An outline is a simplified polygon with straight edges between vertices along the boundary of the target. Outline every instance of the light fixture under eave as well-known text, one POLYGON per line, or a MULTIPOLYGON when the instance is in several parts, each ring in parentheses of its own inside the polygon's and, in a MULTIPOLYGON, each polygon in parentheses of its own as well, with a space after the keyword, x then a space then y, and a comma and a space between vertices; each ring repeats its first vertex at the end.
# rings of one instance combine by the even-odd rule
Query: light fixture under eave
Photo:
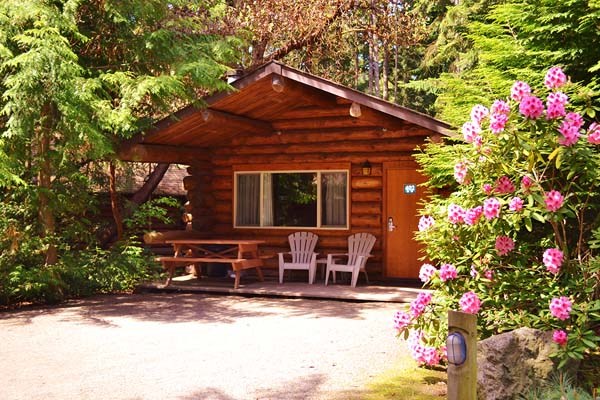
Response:
POLYGON ((350 107, 349 112, 350 116, 357 118, 361 116, 362 114, 360 104, 353 102, 350 107))
POLYGON ((280 75, 274 74, 272 77, 272 88, 275 92, 279 93, 283 92, 284 88, 284 79, 280 75))
POLYGON ((370 162, 367 160, 361 164, 361 171, 363 176, 367 176, 371 175, 372 170, 372 166, 370 162))
POLYGON ((208 122, 208 121, 211 117, 211 112, 207 109, 205 109, 201 111, 201 115, 204 122, 208 122))

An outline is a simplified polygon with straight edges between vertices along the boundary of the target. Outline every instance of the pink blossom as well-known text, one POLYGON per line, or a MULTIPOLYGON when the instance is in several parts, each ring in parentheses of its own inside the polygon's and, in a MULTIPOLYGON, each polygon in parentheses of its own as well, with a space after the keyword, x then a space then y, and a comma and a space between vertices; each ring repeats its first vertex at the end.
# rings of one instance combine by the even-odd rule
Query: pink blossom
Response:
POLYGON ((553 341, 559 345, 561 346, 565 346, 567 344, 568 340, 568 336, 566 331, 562 330, 555 330, 553 333, 553 341))
POLYGON ((505 236, 498 236, 496 239, 495 246, 496 252, 497 250, 498 255, 503 256, 507 255, 510 252, 514 249, 515 245, 514 241, 509 237, 505 236))
POLYGON ((571 300, 567 296, 563 296, 558 298, 554 298, 551 300, 549 308, 552 315, 556 318, 561 320, 565 320, 569 318, 571 310, 572 304, 571 300))
POLYGON ((473 141, 473 145, 478 149, 482 147, 483 143, 483 137, 480 135, 478 135, 474 137, 473 141))
POLYGON ((565 116, 565 120, 569 121, 571 125, 575 126, 578 130, 579 129, 583 126, 584 122, 585 122, 583 118, 579 113, 574 112, 570 112, 565 116))
POLYGON ((428 346, 424 346, 423 351, 423 360, 425 364, 430 366, 434 366, 439 364, 441 359, 440 354, 436 348, 434 347, 428 346))
POLYGON ((475 278, 479 276, 479 273, 476 268, 474 264, 472 264, 471 267, 470 273, 471 277, 475 278))
POLYGON ((507 102, 506 102, 502 100, 495 100, 492 105, 490 110, 492 114, 503 114, 508 115, 510 112, 510 107, 507 102))
POLYGON ((448 218, 451 223, 456 224, 463 223, 464 221, 464 213, 465 213, 463 208, 455 204, 452 203, 448 205, 448 218))
POLYGON ((415 299, 411 302, 410 307, 410 313, 413 318, 417 318, 422 315, 425 310, 426 306, 431 302, 432 298, 431 293, 425 292, 420 292, 415 299))
POLYGON ((484 277, 489 280, 491 281, 493 278, 494 273, 493 270, 489 269, 484 272, 484 277))
POLYGON ((475 225, 483 213, 483 208, 482 206, 478 206, 473 208, 472 208, 465 211, 464 216, 464 222, 469 225, 471 226, 475 225))
POLYGON ((406 312, 402 311, 397 311, 394 316, 394 328, 400 332, 404 331, 405 328, 410 324, 412 320, 410 315, 406 312))
POLYGON ((549 69, 545 75, 544 84, 548 89, 553 89, 558 88, 562 86, 566 83, 567 79, 566 75, 564 73, 560 67, 554 66, 549 69))
POLYGON ((503 131, 508 120, 508 115, 504 114, 496 113, 492 114, 491 113, 490 122, 490 129, 494 134, 498 134, 503 131))
POLYGON ((407 343, 410 353, 412 357, 416 362, 420 364, 433 365, 437 365, 440 361, 441 356, 439 351, 433 347, 424 345, 423 340, 424 334, 419 330, 415 330, 410 332, 409 337, 407 343))
POLYGON ((440 268, 439 275, 440 273, 440 279, 444 282, 454 279, 457 277, 457 271, 453 264, 443 264, 440 268))
POLYGON ((522 210, 524 202, 523 201, 520 197, 514 197, 510 200, 509 204, 509 208, 511 211, 518 212, 522 210))
POLYGON ((562 207, 564 201, 564 197, 558 191, 554 190, 551 191, 546 193, 544 197, 545 204, 547 209, 552 212, 554 212, 558 210, 562 207))
POLYGON ((564 260, 564 254, 560 249, 556 248, 550 248, 544 251, 543 258, 543 262, 549 272, 556 274, 560 271, 560 267, 561 267, 564 260))
POLYGON ((496 193, 502 194, 506 194, 511 193, 515 191, 515 187, 508 177, 506 176, 502 176, 496 181, 495 188, 496 193))
POLYGON ((432 265, 426 263, 421 266, 419 274, 419 277, 422 282, 427 282, 437 273, 437 269, 432 265))
POLYGON ((519 106, 519 112, 526 117, 530 119, 536 119, 543 115, 544 107, 543 103, 540 99, 535 96, 528 95, 523 97, 519 106))
POLYGON ((568 120, 564 120, 560 126, 559 131, 562 136, 558 141, 561 145, 568 146, 568 147, 574 145, 578 141, 580 134, 579 130, 576 126, 571 124, 568 120))
POLYGON ((472 291, 464 293, 459 301, 459 304, 463 312, 473 314, 477 314, 481 306, 481 302, 477 294, 472 291))
POLYGON ((489 115, 489 110, 484 106, 480 104, 476 104, 472 109, 470 115, 473 122, 480 126, 483 119, 489 115))
POLYGON ((527 193, 532 185, 533 185, 533 180, 528 176, 523 176, 522 181, 521 179, 521 184, 523 191, 527 193))
POLYGON ((516 101, 521 101, 523 97, 528 95, 532 92, 528 84, 524 82, 520 81, 516 81, 511 88, 511 96, 510 94, 511 99, 515 100, 516 101))
POLYGON ((566 115, 565 106, 568 102, 568 96, 561 92, 549 93, 546 103, 547 110, 546 119, 555 119, 566 115))
POLYGON ((589 143, 594 144, 600 144, 600 124, 594 122, 589 126, 588 131, 588 135, 587 139, 589 143))
POLYGON ((418 226, 419 231, 424 231, 434 226, 435 222, 434 218, 430 216, 421 216, 419 221, 418 226))
POLYGON ((473 143, 477 137, 478 137, 481 132, 481 128, 478 124, 471 122, 473 121, 469 121, 465 123, 464 123, 462 127, 462 131, 465 141, 469 143, 473 143))
POLYGON ((484 200, 483 205, 483 215, 489 220, 496 218, 500 215, 501 205, 498 199, 494 197, 484 200))
POLYGON ((461 184, 465 183, 469 184, 469 180, 467 179, 468 169, 468 164, 465 162, 460 162, 454 165, 454 176, 457 182, 461 184))
POLYGON ((492 193, 493 189, 492 185, 488 183, 484 184, 483 183, 482 188, 483 192, 487 195, 490 195, 492 193))

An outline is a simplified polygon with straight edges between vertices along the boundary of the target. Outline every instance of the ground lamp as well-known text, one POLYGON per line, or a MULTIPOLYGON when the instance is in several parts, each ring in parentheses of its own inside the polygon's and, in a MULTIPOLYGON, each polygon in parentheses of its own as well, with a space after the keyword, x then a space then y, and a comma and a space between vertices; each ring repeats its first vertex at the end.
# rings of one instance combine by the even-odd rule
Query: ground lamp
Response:
POLYGON ((466 361, 467 355, 467 351, 465 337, 459 332, 453 332, 448 335, 447 342, 447 358, 449 363, 456 366, 462 365, 466 361))
POLYGON ((448 311, 448 326, 447 349, 448 367, 447 371, 448 377, 448 400, 476 400, 477 378, 477 319, 476 315, 462 312, 452 311, 448 311))

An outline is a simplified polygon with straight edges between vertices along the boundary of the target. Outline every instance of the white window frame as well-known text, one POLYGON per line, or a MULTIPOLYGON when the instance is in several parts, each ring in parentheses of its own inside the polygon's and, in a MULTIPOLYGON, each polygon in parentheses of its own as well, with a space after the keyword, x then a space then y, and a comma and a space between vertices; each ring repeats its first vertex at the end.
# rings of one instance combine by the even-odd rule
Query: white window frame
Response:
POLYGON ((346 169, 309 169, 305 170, 242 170, 234 172, 233 212, 233 227, 237 229, 310 229, 333 230, 348 230, 350 218, 350 170, 346 169), (277 173, 317 173, 317 226, 264 226, 263 208, 263 178, 266 173, 274 174, 277 173), (336 172, 344 172, 346 175, 346 222, 345 226, 322 226, 321 173, 334 173, 336 172), (260 174, 260 206, 259 214, 260 226, 251 226, 237 225, 237 209, 238 175, 245 174, 260 174))

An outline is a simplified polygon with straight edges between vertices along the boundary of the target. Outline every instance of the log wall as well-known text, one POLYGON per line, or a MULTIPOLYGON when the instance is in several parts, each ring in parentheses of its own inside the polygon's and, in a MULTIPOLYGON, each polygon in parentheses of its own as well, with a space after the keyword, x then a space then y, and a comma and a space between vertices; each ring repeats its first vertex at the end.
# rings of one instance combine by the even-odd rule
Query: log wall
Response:
MULTIPOLYGON (((334 252, 346 252, 348 235, 359 232, 373 233, 377 239, 372 257, 367 264, 368 273, 374 277, 382 274, 384 227, 383 162, 412 159, 411 154, 430 132, 412 125, 406 125, 400 130, 391 130, 357 127, 352 130, 326 129, 319 133, 312 131, 286 131, 268 136, 251 136, 233 139, 230 145, 212 149, 210 160, 191 164, 184 182, 189 198, 189 210, 193 216, 193 228, 212 237, 249 238, 266 240, 268 244, 261 246, 262 252, 271 254, 289 250, 287 236, 299 228, 261 228, 255 229, 243 228, 233 229, 233 202, 234 173, 240 166, 259 165, 288 165, 290 169, 324 169, 325 164, 340 163, 350 167, 350 229, 310 229, 319 236, 317 251, 322 255, 334 252), (362 176, 361 164, 368 159, 372 166, 371 176, 362 176)), ((276 267, 278 262, 274 258, 267 261, 267 267, 276 267)))

